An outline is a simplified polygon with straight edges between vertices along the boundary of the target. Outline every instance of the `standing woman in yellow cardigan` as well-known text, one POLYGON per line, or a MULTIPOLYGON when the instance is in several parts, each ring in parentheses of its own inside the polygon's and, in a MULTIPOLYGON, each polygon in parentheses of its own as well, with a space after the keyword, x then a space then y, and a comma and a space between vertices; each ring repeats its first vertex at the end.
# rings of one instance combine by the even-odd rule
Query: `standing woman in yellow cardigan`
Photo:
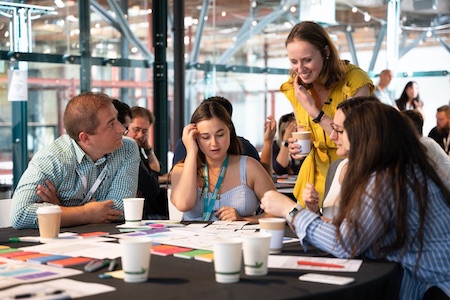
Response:
MULTIPOLYGON (((317 23, 306 21, 294 26, 287 38, 285 43, 292 70, 290 78, 282 85, 280 89, 291 103, 297 120, 298 131, 310 131, 312 140, 311 151, 305 159, 299 172, 297 181, 294 190, 294 195, 300 204, 305 207, 301 196, 304 188, 316 189, 319 194, 319 208, 322 205, 325 177, 331 162, 338 158, 336 151, 336 146, 329 136, 332 130, 331 124, 338 104, 347 99, 358 96, 368 96, 372 94, 374 86, 370 78, 363 70, 347 61, 341 60, 336 48, 324 28, 317 23)), ((296 159, 304 158, 298 146, 290 139, 290 153, 296 159)))

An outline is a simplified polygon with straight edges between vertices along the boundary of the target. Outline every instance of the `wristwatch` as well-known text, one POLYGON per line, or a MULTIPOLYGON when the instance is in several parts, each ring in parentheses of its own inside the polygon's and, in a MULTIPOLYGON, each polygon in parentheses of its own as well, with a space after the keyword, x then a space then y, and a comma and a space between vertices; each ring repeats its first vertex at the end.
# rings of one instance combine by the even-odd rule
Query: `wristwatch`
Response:
POLYGON ((314 123, 320 123, 322 119, 323 115, 324 117, 324 112, 322 109, 319 113, 319 115, 315 118, 313 120, 314 123))
POLYGON ((282 145, 285 147, 288 147, 289 146, 289 142, 287 141, 282 141, 282 145))
POLYGON ((299 212, 303 209, 300 205, 297 204, 286 216, 285 219, 287 220, 288 224, 291 224, 294 218, 297 214, 299 212))

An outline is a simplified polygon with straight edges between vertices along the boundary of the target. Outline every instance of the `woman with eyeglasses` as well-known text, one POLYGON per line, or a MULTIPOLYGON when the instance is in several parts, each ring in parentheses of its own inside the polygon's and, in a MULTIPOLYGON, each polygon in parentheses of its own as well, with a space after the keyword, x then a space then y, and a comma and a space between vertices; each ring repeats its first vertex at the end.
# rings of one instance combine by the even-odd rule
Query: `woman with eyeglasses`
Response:
POLYGON ((293 112, 292 113, 286 114, 280 117, 278 127, 278 136, 276 140, 272 144, 272 151, 273 171, 278 175, 297 175, 299 171, 301 164, 301 160, 300 162, 291 157, 289 151, 289 140, 292 136, 292 132, 297 131, 295 116, 293 112))
POLYGON ((329 124, 332 130, 330 134, 330 139, 335 142, 337 148, 336 153, 340 158, 331 163, 326 176, 324 196, 322 206, 322 208, 319 207, 319 195, 313 184, 308 183, 302 193, 302 198, 306 206, 306 208, 323 216, 325 220, 332 220, 337 211, 339 194, 340 194, 341 185, 347 169, 348 157, 348 150, 344 147, 343 136, 343 125, 346 116, 351 110, 353 108, 369 101, 380 102, 376 97, 369 96, 371 97, 357 97, 344 101, 338 105, 334 118, 334 122, 329 124))
MULTIPOLYGON (((336 152, 336 146, 329 136, 331 129, 329 125, 332 121, 337 105, 347 99, 358 96, 369 96, 374 91, 374 86, 370 78, 362 69, 339 58, 338 52, 326 30, 317 23, 306 21, 298 24, 293 27, 285 42, 287 52, 291 65, 291 76, 280 88, 292 105, 297 121, 298 131, 310 131, 312 138, 311 150, 302 163, 294 190, 294 195, 303 208, 302 192, 308 183, 313 184, 319 195, 319 207, 323 198, 326 173, 331 162, 339 158, 336 152)), ((304 157, 297 145, 293 144, 292 138, 289 146, 291 155, 296 159, 303 159, 304 157)))
POLYGON ((273 215, 285 217, 300 239, 302 245, 310 244, 339 258, 352 258, 361 255, 368 259, 397 262, 403 267, 403 273, 399 299, 448 299, 450 293, 450 192, 445 186, 430 160, 426 159, 427 153, 410 121, 396 109, 390 106, 375 102, 368 102, 355 107, 346 115, 343 124, 339 124, 339 115, 335 116, 334 127, 338 132, 342 146, 348 153, 348 162, 346 174, 343 179, 339 199, 339 207, 332 222, 324 221, 316 214, 302 208, 283 195, 275 192, 266 192, 262 200, 261 208, 273 215))

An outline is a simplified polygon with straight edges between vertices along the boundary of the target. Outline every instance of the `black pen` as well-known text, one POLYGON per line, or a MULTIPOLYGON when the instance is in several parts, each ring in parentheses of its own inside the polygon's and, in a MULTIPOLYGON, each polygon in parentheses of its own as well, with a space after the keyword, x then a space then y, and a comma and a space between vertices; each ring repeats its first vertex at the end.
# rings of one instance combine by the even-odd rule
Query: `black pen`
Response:
MULTIPOLYGON (((56 298, 51 297, 51 299, 70 299, 70 295, 66 294, 64 290, 56 290, 48 293, 41 293, 39 292, 33 293, 19 294, 14 296, 13 299, 25 299, 39 297, 49 296, 53 296, 56 298)), ((47 298, 48 297, 44 298, 47 299, 47 298)))
POLYGON ((109 260, 95 260, 97 261, 89 262, 84 268, 84 270, 87 272, 94 272, 100 269, 109 265, 109 260))

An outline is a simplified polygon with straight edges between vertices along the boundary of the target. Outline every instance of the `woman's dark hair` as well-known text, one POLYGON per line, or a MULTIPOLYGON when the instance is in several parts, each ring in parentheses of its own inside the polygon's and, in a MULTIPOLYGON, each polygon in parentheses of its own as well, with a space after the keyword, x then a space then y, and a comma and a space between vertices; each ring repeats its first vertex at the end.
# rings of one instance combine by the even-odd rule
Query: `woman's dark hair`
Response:
POLYGON ((450 206, 450 193, 426 157, 426 149, 420 141, 410 122, 399 111, 392 107, 381 103, 373 102, 367 102, 352 109, 348 114, 344 122, 344 127, 349 139, 350 145, 348 169, 342 183, 339 211, 334 221, 338 228, 345 220, 357 238, 353 244, 344 244, 342 233, 337 229, 337 239, 353 256, 357 255, 358 247, 363 241, 365 233, 361 231, 362 225, 366 220, 360 219, 364 208, 361 201, 366 197, 373 200, 374 210, 373 217, 381 219, 383 224, 382 235, 388 234, 390 227, 389 218, 393 217, 395 225, 395 237, 390 244, 382 244, 380 240, 374 244, 374 251, 382 258, 386 253, 403 248, 408 239, 409 230, 407 221, 409 193, 413 193, 417 202, 419 221, 419 228, 417 232, 417 238, 419 242, 419 259, 422 253, 424 233, 424 227, 428 206, 428 180, 433 181, 442 192, 444 198, 450 206), (393 193, 394 203, 380 196, 380 191, 387 189, 393 193), (391 206, 395 209, 394 216, 386 216, 381 213, 383 206, 391 206), (367 187, 372 180, 371 187, 367 187))
POLYGON ((128 116, 131 120, 132 116, 131 113, 131 109, 129 105, 125 103, 120 101, 117 99, 113 99, 113 104, 118 112, 118 117, 117 115, 118 121, 122 124, 126 123, 125 122, 125 117, 128 116))
MULTIPOLYGON (((407 90, 415 84, 417 85, 417 82, 413 81, 409 81, 405 86, 400 97, 400 98, 395 101, 397 106, 400 111, 406 110, 406 105, 408 101, 409 98, 407 94, 407 90)), ((418 93, 416 98, 412 99, 421 102, 419 93, 418 93)), ((414 101, 412 101, 412 105, 414 109, 416 109, 416 105, 414 101)))
MULTIPOLYGON (((194 112, 191 118, 190 123, 196 124, 202 121, 209 120, 213 118, 217 118, 223 122, 228 128, 230 132, 230 145, 226 153, 234 155, 240 155, 242 152, 242 147, 236 133, 235 128, 230 115, 223 105, 217 101, 203 101, 197 108, 194 112)), ((203 152, 199 151, 198 153, 200 161, 205 164, 205 156, 203 152)))

